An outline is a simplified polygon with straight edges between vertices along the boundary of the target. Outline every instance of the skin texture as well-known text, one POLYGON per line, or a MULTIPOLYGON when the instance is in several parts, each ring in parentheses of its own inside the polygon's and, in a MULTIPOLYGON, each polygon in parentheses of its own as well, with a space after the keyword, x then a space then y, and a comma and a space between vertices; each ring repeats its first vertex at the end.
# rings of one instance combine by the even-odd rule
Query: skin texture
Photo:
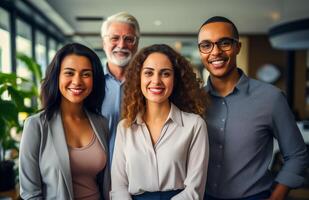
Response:
POLYGON ((70 103, 81 104, 85 98, 89 95, 92 90, 93 85, 92 70, 92 66, 88 58, 83 56, 73 55, 68 55, 62 60, 61 67, 59 79, 59 88, 62 95, 62 101, 70 103))
POLYGON ((160 138, 160 134, 167 117, 170 110, 170 105, 169 98, 172 93, 174 84, 174 76, 173 67, 171 62, 167 56, 161 53, 151 53, 146 59, 143 64, 141 72, 141 90, 146 100, 146 111, 143 116, 143 118, 147 126, 150 133, 153 145, 156 144, 157 140, 160 138))
MULTIPOLYGON (((141 89, 136 89, 141 87, 141 76, 142 70, 146 65, 145 61, 151 54, 151 57, 157 54, 158 58, 155 62, 163 61, 159 55, 163 54, 168 58, 171 65, 161 65, 164 67, 173 66, 173 73, 174 79, 173 86, 173 90, 168 100, 186 112, 191 112, 202 116, 206 111, 207 94, 201 86, 202 82, 198 79, 193 71, 193 68, 187 60, 177 52, 167 45, 161 44, 155 44, 141 49, 135 56, 126 70, 126 83, 124 89, 122 117, 126 119, 126 126, 129 127, 135 119, 138 113, 142 113, 146 111, 146 99, 141 89)), ((165 60, 167 58, 161 57, 165 60)))
POLYGON ((153 53, 148 56, 144 63, 141 74, 141 88, 142 92, 145 97, 147 102, 150 103, 164 104, 168 103, 168 99, 172 92, 173 88, 174 77, 173 68, 172 64, 166 55, 159 53, 153 53))
MULTIPOLYGON (((238 55, 241 48, 241 43, 234 43, 233 47, 227 51, 222 51, 215 45, 213 49, 210 53, 206 54, 200 52, 200 55, 202 62, 207 70, 209 71, 211 80, 214 86, 217 90, 222 96, 226 96, 234 87, 239 78, 237 70, 236 61, 236 56, 238 55)), ((215 23, 210 23, 203 26, 200 31, 198 39, 199 43, 207 40, 212 42, 216 42, 222 38, 234 38, 232 28, 230 24, 222 22, 213 22, 215 23)))
POLYGON ((93 132, 89 122, 82 108, 83 103, 87 96, 91 93, 93 85, 93 81, 92 66, 88 58, 83 56, 80 56, 72 54, 65 57, 62 62, 59 77, 59 89, 62 95, 61 100, 61 105, 60 105, 63 124, 66 140, 69 146, 72 147, 78 148, 88 145, 92 137, 93 132))
MULTIPOLYGON (((200 55, 202 62, 207 70, 209 71, 211 80, 213 86, 220 95, 224 97, 230 93, 234 88, 240 78, 237 69, 236 58, 241 48, 241 43, 235 43, 231 50, 227 51, 222 51, 215 45, 212 51, 208 54, 204 54, 200 52, 200 55)), ((234 38, 232 27, 230 24, 223 22, 215 22, 204 25, 201 29, 199 33, 198 40, 199 43, 203 41, 208 40, 212 42, 215 42, 224 37, 234 38)), ((278 183, 274 188, 271 195, 269 199, 272 200, 283 200, 287 195, 289 191, 288 187, 282 184, 278 183)))
MULTIPOLYGON (((125 43, 123 39, 120 40, 116 43, 111 42, 108 38, 109 37, 105 37, 103 40, 103 48, 105 52, 107 57, 108 67, 110 71, 118 80, 122 80, 124 77, 123 78, 124 67, 126 67, 134 54, 135 54, 137 50, 138 42, 137 42, 133 45, 132 45, 125 43)), ((107 35, 113 35, 126 36, 124 35, 136 36, 134 28, 130 25, 126 23, 116 22, 112 22, 108 28, 107 33, 107 35)))

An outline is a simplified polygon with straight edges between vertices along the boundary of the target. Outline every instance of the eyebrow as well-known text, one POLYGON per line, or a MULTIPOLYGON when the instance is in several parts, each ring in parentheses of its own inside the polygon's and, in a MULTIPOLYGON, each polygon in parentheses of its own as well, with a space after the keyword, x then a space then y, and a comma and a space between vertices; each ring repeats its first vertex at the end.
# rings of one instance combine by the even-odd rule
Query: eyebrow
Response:
MULTIPOLYGON (((220 38, 216 41, 214 42, 218 42, 226 39, 230 40, 239 41, 237 39, 230 37, 224 37, 220 38)), ((204 40, 203 40, 199 43, 206 42, 213 42, 211 40, 206 39, 204 40)))
MULTIPOLYGON (((65 70, 77 71, 73 68, 69 67, 64 67, 64 71, 65 70)), ((92 71, 92 69, 82 69, 82 71, 92 71)))
MULTIPOLYGON (((169 68, 171 67, 168 67, 160 69, 160 71, 164 70, 168 70, 173 71, 173 67, 169 68)), ((151 70, 156 70, 154 68, 150 67, 143 67, 142 70, 146 69, 151 70)))

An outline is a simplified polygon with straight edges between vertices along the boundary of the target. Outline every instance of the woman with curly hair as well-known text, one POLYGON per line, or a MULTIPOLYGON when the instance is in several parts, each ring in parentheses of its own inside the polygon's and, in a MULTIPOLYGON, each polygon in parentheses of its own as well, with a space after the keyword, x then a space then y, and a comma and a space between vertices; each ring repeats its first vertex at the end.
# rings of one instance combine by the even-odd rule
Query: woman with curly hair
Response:
POLYGON ((167 45, 162 44, 149 46, 141 50, 132 60, 126 71, 126 84, 124 90, 123 118, 118 125, 112 165, 112 184, 111 199, 125 200, 129 199, 138 200, 176 200, 180 199, 191 200, 203 199, 204 190, 206 182, 209 150, 207 129, 205 121, 200 117, 205 113, 206 94, 200 87, 200 83, 187 60, 167 45))

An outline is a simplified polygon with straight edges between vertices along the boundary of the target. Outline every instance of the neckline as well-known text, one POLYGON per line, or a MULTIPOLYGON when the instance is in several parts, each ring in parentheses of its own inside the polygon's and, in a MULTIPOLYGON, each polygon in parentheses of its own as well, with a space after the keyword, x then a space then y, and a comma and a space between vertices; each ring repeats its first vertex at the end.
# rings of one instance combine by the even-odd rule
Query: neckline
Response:
POLYGON ((68 145, 69 147, 69 149, 79 151, 87 149, 91 146, 92 146, 95 141, 96 138, 94 133, 92 133, 92 137, 90 141, 87 145, 80 147, 72 147, 68 145))

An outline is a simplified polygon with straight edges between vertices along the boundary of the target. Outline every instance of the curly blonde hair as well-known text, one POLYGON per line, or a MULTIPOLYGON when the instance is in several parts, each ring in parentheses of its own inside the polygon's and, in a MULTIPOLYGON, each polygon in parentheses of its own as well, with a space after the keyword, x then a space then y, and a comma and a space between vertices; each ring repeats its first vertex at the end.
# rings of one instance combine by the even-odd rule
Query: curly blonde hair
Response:
POLYGON ((141 90, 141 72, 144 62, 149 55, 153 53, 161 53, 167 56, 171 62, 174 69, 174 87, 169 100, 181 110, 187 112, 198 114, 203 116, 206 110, 207 94, 203 88, 201 88, 202 84, 201 80, 197 78, 190 63, 182 56, 166 44, 155 44, 142 49, 134 56, 126 70, 125 78, 126 80, 124 87, 124 97, 122 107, 122 118, 126 119, 125 124, 130 127, 139 112, 144 113, 146 108, 146 101, 141 90))

